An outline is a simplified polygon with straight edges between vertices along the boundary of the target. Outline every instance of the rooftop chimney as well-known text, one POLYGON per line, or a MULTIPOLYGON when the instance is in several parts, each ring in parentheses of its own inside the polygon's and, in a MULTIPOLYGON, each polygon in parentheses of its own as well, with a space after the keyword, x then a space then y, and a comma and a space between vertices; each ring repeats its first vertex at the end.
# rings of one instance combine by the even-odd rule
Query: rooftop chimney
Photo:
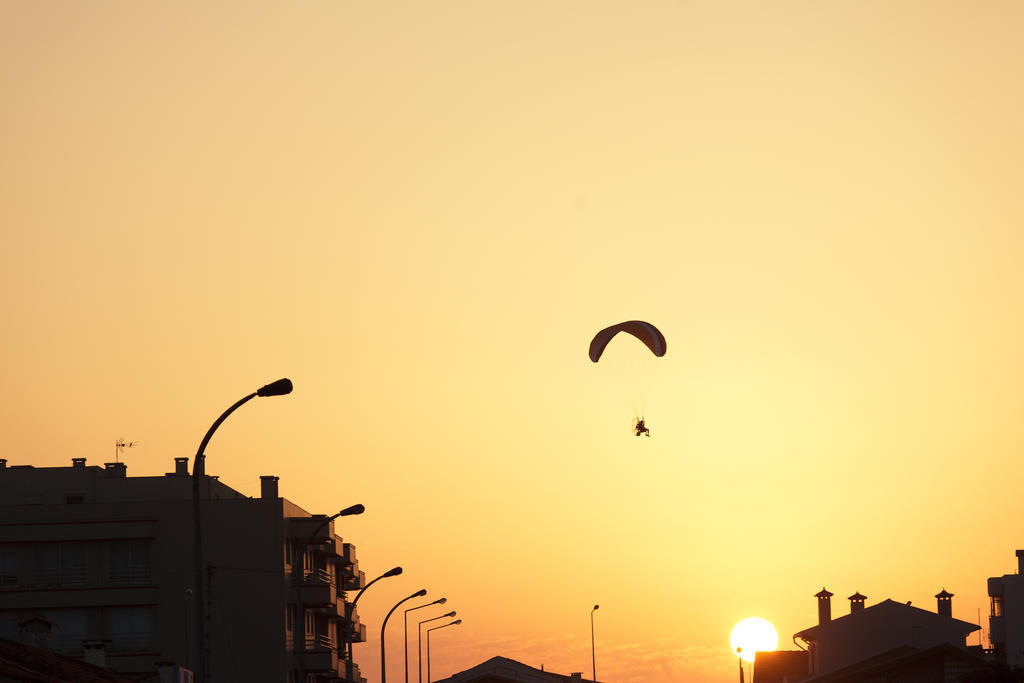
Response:
POLYGON ((114 462, 112 463, 104 463, 106 473, 109 478, 126 478, 126 463, 118 462, 114 462))
POLYGON ((1018 574, 1024 575, 1024 550, 1016 550, 1016 556, 1018 560, 1018 574))
POLYGON ((83 640, 82 643, 85 651, 84 656, 85 662, 101 668, 106 668, 106 644, 110 641, 106 640, 83 640))
POLYGON ((72 466, 75 468, 84 468, 86 465, 86 458, 72 458, 72 466))
POLYGON ((853 595, 849 596, 850 603, 850 614, 863 610, 865 605, 866 596, 862 595, 858 592, 853 595))
POLYGON ((818 600, 818 604, 819 626, 831 622, 831 612, 830 599, 833 594, 823 587, 822 591, 814 595, 818 600))
POLYGON ((279 477, 272 475, 264 475, 260 477, 261 481, 261 499, 278 499, 278 485, 279 477))
POLYGON ((35 615, 19 623, 19 641, 24 644, 48 650, 52 650, 52 628, 57 625, 41 615, 35 615))
POLYGON ((0 469, 6 469, 7 465, 7 459, 0 458, 0 469))
POLYGON ((939 594, 934 595, 937 599, 937 613, 938 615, 952 618, 951 601, 953 594, 949 593, 944 589, 939 594))
POLYGON ((175 465, 175 475, 188 475, 188 468, 189 458, 185 457, 174 457, 175 465))

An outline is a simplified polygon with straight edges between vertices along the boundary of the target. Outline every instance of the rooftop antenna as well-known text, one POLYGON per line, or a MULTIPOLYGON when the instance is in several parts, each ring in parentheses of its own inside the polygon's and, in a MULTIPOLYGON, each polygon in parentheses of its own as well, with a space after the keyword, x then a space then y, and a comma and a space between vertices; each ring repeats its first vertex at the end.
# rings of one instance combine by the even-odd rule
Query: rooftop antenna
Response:
POLYGON ((123 438, 118 438, 115 443, 115 462, 119 462, 119 454, 125 449, 135 447, 138 445, 138 441, 129 441, 123 438))

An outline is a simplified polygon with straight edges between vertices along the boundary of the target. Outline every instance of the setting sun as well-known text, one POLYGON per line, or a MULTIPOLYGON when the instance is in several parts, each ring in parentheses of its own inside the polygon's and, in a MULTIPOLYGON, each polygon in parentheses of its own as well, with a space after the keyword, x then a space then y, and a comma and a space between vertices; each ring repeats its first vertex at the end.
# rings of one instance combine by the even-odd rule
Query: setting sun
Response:
POLYGON ((778 633, 772 624, 763 618, 751 617, 742 620, 733 627, 730 636, 730 646, 734 652, 738 652, 741 658, 748 662, 753 662, 757 651, 774 651, 778 645, 778 633))

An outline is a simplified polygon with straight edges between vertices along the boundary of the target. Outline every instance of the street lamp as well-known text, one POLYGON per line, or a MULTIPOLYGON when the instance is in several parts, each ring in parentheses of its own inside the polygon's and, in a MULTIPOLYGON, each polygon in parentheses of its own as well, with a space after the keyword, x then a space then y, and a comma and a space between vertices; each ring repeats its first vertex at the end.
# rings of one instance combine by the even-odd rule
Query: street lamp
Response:
POLYGON ((352 626, 352 619, 354 615, 356 605, 359 599, 368 588, 378 581, 382 579, 399 575, 403 572, 402 567, 398 566, 388 571, 369 582, 358 592, 354 600, 345 606, 346 616, 346 627, 344 630, 344 641, 347 646, 346 679, 346 683, 353 683, 354 674, 353 659, 353 644, 350 634, 352 626))
POLYGON ((404 610, 403 620, 404 622, 404 635, 405 657, 405 683, 408 683, 408 650, 407 617, 409 612, 412 611, 439 604, 445 604, 448 600, 444 597, 426 604, 404 610))
POLYGON ((437 630, 451 626, 462 624, 462 619, 459 619, 444 625, 435 627, 427 630, 427 683, 430 683, 431 678, 430 673, 430 631, 437 630))
POLYGON ((408 596, 397 603, 391 609, 386 616, 382 624, 381 631, 381 683, 386 683, 386 670, 385 647, 385 631, 387 622, 394 611, 403 603, 413 598, 425 596, 427 592, 426 589, 421 589, 413 594, 408 596))
POLYGON ((297 606, 296 610, 298 619, 295 646, 299 661, 299 681, 305 681, 305 666, 304 657, 306 642, 304 608, 302 593, 302 585, 305 579, 304 564, 305 555, 309 546, 318 533, 337 517, 361 514, 366 510, 362 504, 357 504, 344 509, 329 517, 325 517, 313 531, 305 542, 299 555, 293 562, 293 574, 296 584, 296 598, 297 606))
POLYGON ((742 647, 736 647, 736 653, 738 658, 739 670, 739 679, 740 683, 744 683, 744 676, 743 661, 741 653, 742 651, 742 647))
POLYGON ((216 430, 227 417, 243 404, 256 397, 276 396, 289 394, 293 388, 292 382, 287 377, 264 386, 239 400, 220 415, 208 430, 200 444, 194 459, 192 476, 194 512, 194 552, 195 560, 194 575, 196 598, 197 647, 198 651, 197 665, 199 683, 208 683, 208 674, 206 631, 207 610, 203 577, 202 533, 200 514, 200 477, 205 476, 205 449, 216 430))
POLYGON ((590 614, 592 635, 592 680, 596 682, 596 656, 595 651, 594 628, 594 613, 599 609, 599 605, 595 604, 590 614))
POLYGON ((422 621, 418 623, 418 673, 419 677, 418 679, 419 683, 422 683, 422 629, 421 631, 422 624, 432 621, 448 617, 448 618, 456 616, 456 611, 451 611, 449 613, 436 617, 422 621))

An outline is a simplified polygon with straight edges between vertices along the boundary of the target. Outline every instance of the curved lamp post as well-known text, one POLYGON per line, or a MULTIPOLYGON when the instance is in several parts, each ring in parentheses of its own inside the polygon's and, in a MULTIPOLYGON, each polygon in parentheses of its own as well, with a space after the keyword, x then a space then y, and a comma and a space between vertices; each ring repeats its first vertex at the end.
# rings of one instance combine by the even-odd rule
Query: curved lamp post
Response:
POLYGON ((200 478, 205 475, 205 449, 216 430, 225 419, 239 407, 255 397, 277 396, 291 393, 293 386, 289 379, 283 378, 265 386, 239 400, 218 417, 206 433, 198 449, 194 459, 192 476, 194 513, 194 525, 195 587, 198 652, 197 666, 199 683, 206 683, 208 679, 206 628, 207 611, 203 578, 202 535, 200 513, 200 478))
POLYGON ((459 619, 444 625, 435 627, 427 630, 427 683, 430 683, 431 678, 430 673, 430 631, 442 629, 451 626, 462 624, 462 619, 459 619))
POLYGON ((419 683, 422 683, 422 624, 439 619, 453 617, 456 615, 456 611, 451 611, 449 613, 436 617, 422 621, 418 623, 418 655, 419 683))
POLYGON ((391 609, 386 616, 382 624, 381 631, 381 683, 386 683, 386 670, 385 647, 385 631, 388 620, 392 614, 400 605, 409 600, 418 597, 423 597, 427 593, 426 589, 421 589, 413 594, 408 596, 397 603, 391 609))
POLYGON ((304 564, 305 555, 309 546, 320 531, 337 517, 361 514, 366 510, 362 504, 357 504, 344 509, 329 517, 325 517, 313 531, 305 542, 297 559, 293 564, 293 574, 296 584, 296 599, 297 605, 296 610, 298 619, 297 632, 295 639, 295 650, 298 655, 299 665, 299 681, 305 681, 305 666, 304 659, 306 635, 305 630, 304 607, 302 595, 302 585, 305 579, 304 564))
POLYGON ((346 674, 346 679, 347 683, 352 683, 354 675, 353 658, 353 642, 349 636, 352 625, 352 618, 354 614, 356 605, 359 599, 368 588, 378 581, 382 579, 399 575, 403 572, 402 567, 397 566, 374 579, 368 583, 358 592, 355 598, 351 603, 347 603, 345 608, 346 614, 346 627, 344 630, 344 640, 347 647, 346 674))
POLYGON ((405 683, 408 683, 408 648, 407 617, 409 612, 412 611, 439 604, 445 604, 448 600, 444 597, 432 602, 404 610, 403 621, 404 619, 404 634, 405 656, 405 683))
POLYGON ((594 612, 599 609, 599 605, 595 604, 590 614, 592 635, 592 680, 596 682, 596 656, 595 651, 594 628, 594 612))

